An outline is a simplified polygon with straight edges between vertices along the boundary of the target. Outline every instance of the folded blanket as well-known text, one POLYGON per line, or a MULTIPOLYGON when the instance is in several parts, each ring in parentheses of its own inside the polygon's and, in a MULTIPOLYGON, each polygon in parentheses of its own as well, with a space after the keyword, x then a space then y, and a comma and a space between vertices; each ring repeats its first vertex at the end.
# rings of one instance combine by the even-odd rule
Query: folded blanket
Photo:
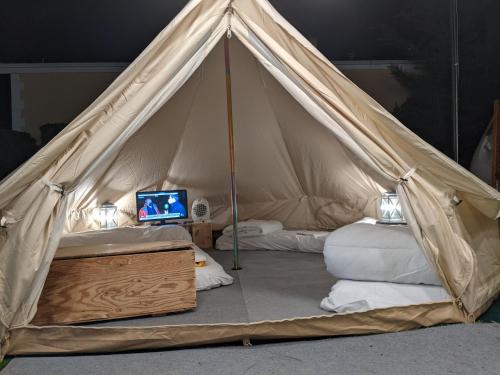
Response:
MULTIPOLYGON (((249 221, 239 222, 237 228, 239 237, 248 237, 265 235, 277 231, 282 230, 283 226, 281 222, 272 220, 268 221, 262 220, 247 220, 249 221)), ((233 226, 231 225, 223 229, 223 234, 231 236, 233 235, 233 226)))
POLYGON ((419 246, 409 226, 398 225, 370 224, 364 221, 344 226, 331 233, 326 240, 324 248, 324 257, 328 272, 338 279, 342 279, 366 281, 374 281, 415 284, 441 285, 441 281, 434 269, 429 263, 419 246))

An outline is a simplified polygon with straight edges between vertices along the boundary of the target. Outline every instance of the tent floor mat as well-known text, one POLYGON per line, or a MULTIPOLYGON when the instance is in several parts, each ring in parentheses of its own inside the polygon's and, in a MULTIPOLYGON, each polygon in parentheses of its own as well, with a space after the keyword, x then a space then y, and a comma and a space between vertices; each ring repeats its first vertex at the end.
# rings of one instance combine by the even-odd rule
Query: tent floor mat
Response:
POLYGON ((329 292, 335 280, 326 270, 322 254, 260 250, 240 252, 242 270, 232 271, 232 251, 209 250, 208 252, 234 279, 234 284, 197 293, 197 308, 191 311, 169 315, 117 320, 86 324, 92 326, 136 326, 227 323, 244 323, 268 320, 275 320, 329 314, 319 308, 320 302, 329 292))

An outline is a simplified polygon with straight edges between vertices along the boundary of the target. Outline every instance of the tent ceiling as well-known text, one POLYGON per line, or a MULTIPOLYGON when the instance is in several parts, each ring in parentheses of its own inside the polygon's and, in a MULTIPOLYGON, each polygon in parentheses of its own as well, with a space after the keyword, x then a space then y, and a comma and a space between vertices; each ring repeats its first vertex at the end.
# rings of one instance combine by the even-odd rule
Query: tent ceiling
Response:
MULTIPOLYGON (((241 218, 280 218, 288 227, 305 228, 333 228, 353 221, 364 215, 375 215, 375 202, 382 188, 358 166, 359 162, 330 131, 316 121, 264 68, 236 38, 232 38, 230 47, 232 72, 238 197, 241 218)), ((229 170, 227 138, 225 84, 222 40, 220 42, 187 82, 125 145, 102 178, 73 209, 90 210, 106 200, 116 202, 123 213, 122 221, 135 221, 135 191, 183 187, 189 189, 191 199, 206 196, 213 207, 214 221, 222 225, 229 222, 229 170)), ((91 224, 91 215, 81 215, 89 219, 70 226, 70 230, 83 229, 91 224)))

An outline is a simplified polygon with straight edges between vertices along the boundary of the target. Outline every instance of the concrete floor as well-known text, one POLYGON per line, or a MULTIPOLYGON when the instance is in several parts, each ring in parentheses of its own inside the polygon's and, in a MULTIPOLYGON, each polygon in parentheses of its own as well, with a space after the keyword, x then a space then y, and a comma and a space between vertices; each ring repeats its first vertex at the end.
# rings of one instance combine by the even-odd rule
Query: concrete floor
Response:
POLYGON ((238 375, 267 374, 329 374, 402 374, 449 374, 500 375, 500 323, 478 323, 467 325, 450 325, 397 333, 347 337, 317 340, 259 344, 252 347, 226 346, 120 354, 75 356, 13 358, 0 375, 91 374, 97 375, 160 374, 164 375, 197 374, 238 375))

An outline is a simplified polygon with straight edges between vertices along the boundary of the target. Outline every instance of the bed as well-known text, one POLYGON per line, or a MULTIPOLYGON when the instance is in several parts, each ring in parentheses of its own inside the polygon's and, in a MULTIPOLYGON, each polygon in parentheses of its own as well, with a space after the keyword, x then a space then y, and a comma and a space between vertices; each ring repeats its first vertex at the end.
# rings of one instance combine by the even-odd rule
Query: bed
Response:
POLYGON ((128 226, 109 229, 94 230, 90 231, 70 233, 63 234, 58 247, 67 247, 91 245, 97 245, 107 243, 132 243, 158 241, 179 240, 191 241, 191 235, 184 227, 176 225, 154 226, 143 226, 128 226))
MULTIPOLYGON (((330 232, 322 231, 290 230, 285 230, 281 229, 270 233, 253 236, 242 236, 238 237, 239 250, 258 250, 262 249, 267 250, 296 251, 315 253, 322 253, 325 241, 330 232)), ((221 250, 233 250, 233 239, 232 235, 224 234, 216 240, 216 249, 221 250)))
POLYGON ((320 307, 326 311, 342 313, 356 312, 379 308, 386 308, 397 306, 416 305, 426 303, 449 301, 451 297, 441 285, 441 281, 421 250, 410 228, 406 225, 390 225, 377 223, 376 219, 366 218, 358 222, 344 226, 331 233, 325 241, 324 256, 327 271, 337 279, 327 297, 322 300, 320 307))
MULTIPOLYGON (((184 227, 176 225, 166 225, 162 226, 131 226, 102 230, 90 231, 64 234, 61 238, 59 245, 60 248, 64 248, 88 245, 96 245, 110 243, 134 243, 158 241, 181 240, 188 241, 192 240, 190 233, 184 227)), ((208 254, 194 244, 195 256, 195 262, 196 290, 201 291, 232 284, 234 279, 225 272, 221 265, 219 264, 208 254)))

